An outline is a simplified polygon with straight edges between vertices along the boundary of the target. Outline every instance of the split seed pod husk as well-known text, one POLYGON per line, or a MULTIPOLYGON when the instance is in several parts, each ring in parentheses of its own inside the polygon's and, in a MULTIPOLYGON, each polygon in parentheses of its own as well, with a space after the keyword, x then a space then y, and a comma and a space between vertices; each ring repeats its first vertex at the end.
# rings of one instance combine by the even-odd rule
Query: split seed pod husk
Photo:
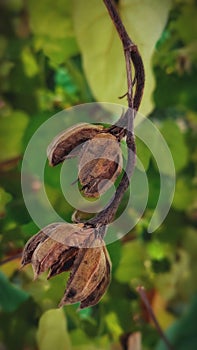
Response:
POLYGON ((22 266, 31 263, 33 268, 35 278, 43 272, 49 270, 48 279, 65 271, 71 271, 70 275, 64 295, 59 306, 80 302, 82 308, 96 304, 105 292, 109 284, 110 276, 111 263, 103 240, 97 233, 94 228, 88 228, 81 224, 54 223, 47 226, 29 240, 24 249, 22 259, 22 266))
POLYGON ((102 280, 106 272, 106 257, 105 252, 102 246, 97 246, 103 243, 101 238, 96 238, 92 244, 92 248, 81 249, 78 254, 73 265, 70 277, 68 281, 65 293, 60 303, 60 307, 66 304, 72 304, 87 299, 89 295, 93 292, 102 280), (93 246, 96 245, 96 247, 93 246))
POLYGON ((33 268, 35 278, 41 273, 49 269, 51 269, 49 277, 58 273, 66 270, 66 262, 73 258, 77 252, 80 246, 87 246, 89 237, 93 230, 83 230, 83 224, 56 223, 54 224, 50 224, 35 235, 27 242, 23 251, 22 260, 22 266, 31 263, 33 268))
POLYGON ((77 148, 77 152, 74 151, 76 147, 95 136, 103 130, 103 126, 99 125, 95 125, 86 123, 79 123, 69 128, 57 135, 49 145, 47 149, 47 155, 50 166, 54 166, 64 161, 69 154, 73 151, 72 155, 70 156, 74 156, 78 154, 79 149, 77 148))
POLYGON ((115 181, 120 174, 122 170, 122 155, 120 145, 116 137, 108 133, 100 133, 87 142, 83 148, 79 164, 79 172, 78 174, 79 180, 82 186, 82 190, 85 196, 95 198, 99 197, 99 195, 106 191, 115 181))
POLYGON ((105 255, 105 272, 101 280, 96 286, 94 290, 85 298, 87 299, 82 300, 80 304, 80 309, 96 305, 100 300, 106 291, 110 283, 111 279, 111 261, 107 250, 105 246, 103 246, 103 250, 105 255))

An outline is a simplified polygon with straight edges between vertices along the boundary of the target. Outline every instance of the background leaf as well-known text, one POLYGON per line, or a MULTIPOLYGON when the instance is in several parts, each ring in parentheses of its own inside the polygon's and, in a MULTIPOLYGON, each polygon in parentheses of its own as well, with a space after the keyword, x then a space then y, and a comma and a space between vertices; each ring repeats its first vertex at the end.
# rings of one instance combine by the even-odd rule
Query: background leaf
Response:
POLYGON ((37 334, 37 338, 38 342, 39 350, 51 350, 57 348, 55 349, 62 350, 70 350, 71 348, 70 342, 66 328, 66 319, 64 314, 63 309, 52 309, 50 310, 45 312, 42 316, 39 322, 39 326, 37 334))
POLYGON ((9 282, 9 281, 5 276, 4 274, 0 272, 0 309, 6 311, 10 312, 16 310, 22 302, 23 303, 29 297, 28 293, 18 288, 9 282))
MULTIPOLYGON (((74 21, 75 31, 79 46, 82 53, 85 73, 94 96, 99 101, 119 103, 118 97, 124 94, 126 90, 126 76, 124 58, 121 48, 121 44, 118 36, 114 29, 113 23, 109 19, 108 14, 102 2, 95 0, 90 2, 82 0, 76 0, 74 3, 74 21)), ((152 98, 152 93, 155 86, 153 73, 150 65, 153 52, 157 41, 160 37, 166 23, 171 1, 166 0, 162 2, 151 0, 141 2, 137 2, 133 0, 120 0, 118 6, 119 11, 126 28, 133 41, 137 44, 145 64, 146 80, 144 95, 140 112, 146 115, 153 109, 152 98)), ((126 98, 120 102, 127 105, 126 98)))

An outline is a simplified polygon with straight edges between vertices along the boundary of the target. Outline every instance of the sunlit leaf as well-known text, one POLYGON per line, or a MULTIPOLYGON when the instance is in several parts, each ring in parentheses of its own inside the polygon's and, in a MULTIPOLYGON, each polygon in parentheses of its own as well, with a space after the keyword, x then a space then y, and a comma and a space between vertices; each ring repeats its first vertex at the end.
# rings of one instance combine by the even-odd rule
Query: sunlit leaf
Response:
MULTIPOLYGON (((76 35, 83 57, 83 62, 86 75, 94 96, 98 101, 102 101, 120 103, 118 97, 124 94, 127 89, 124 56, 121 44, 118 36, 103 3, 96 0, 89 1, 85 0, 76 0, 74 3, 73 15, 76 35)), ((146 84, 144 96, 140 111, 147 115, 153 107, 151 96, 155 86, 153 74, 151 67, 151 58, 155 45, 161 34, 166 23, 171 2, 167 0, 163 2, 152 0, 137 2, 133 0, 123 0, 119 2, 119 10, 124 23, 127 30, 133 40, 138 46, 144 60, 146 75, 146 84)), ((127 104, 126 98, 121 103, 127 104)))
POLYGON ((65 315, 63 311, 63 309, 51 309, 53 310, 46 311, 41 317, 39 322, 39 326, 37 334, 37 338, 39 349, 40 350, 52 350, 56 349, 61 350, 71 350, 71 348, 69 336, 67 332, 67 328, 65 315))
POLYGON ((115 340, 119 339, 120 335, 124 332, 123 331, 119 323, 117 316, 114 312, 110 312, 112 313, 108 313, 105 318, 105 321, 107 325, 109 332, 113 335, 113 339, 115 340))
POLYGON ((21 54, 25 72, 28 77, 31 77, 35 75, 39 72, 39 69, 36 61, 32 53, 28 47, 25 47, 22 52, 21 54))

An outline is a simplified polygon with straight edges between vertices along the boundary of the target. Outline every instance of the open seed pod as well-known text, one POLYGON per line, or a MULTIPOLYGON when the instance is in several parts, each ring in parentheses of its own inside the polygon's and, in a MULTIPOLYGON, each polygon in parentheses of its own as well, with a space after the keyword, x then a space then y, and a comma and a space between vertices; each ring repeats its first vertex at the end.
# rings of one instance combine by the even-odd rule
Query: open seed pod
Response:
POLYGON ((95 125, 86 123, 79 123, 65 130, 56 136, 49 145, 47 149, 47 155, 50 166, 54 166, 64 161, 69 156, 70 152, 72 152, 71 156, 75 156, 78 155, 79 150, 78 146, 84 142, 92 138, 103 130, 103 126, 99 125, 95 125))
POLYGON ((120 145, 116 137, 108 133, 100 133, 87 142, 86 143, 82 150, 79 165, 79 172, 78 174, 79 180, 82 186, 82 190, 85 196, 95 198, 99 197, 99 195, 106 191, 115 181, 121 172, 122 170, 122 155, 120 145))
POLYGON ((60 306, 81 302, 80 308, 83 308, 95 305, 101 298, 105 292, 110 282, 111 270, 111 264, 109 256, 106 248, 102 239, 98 237, 92 240, 92 247, 84 249, 80 249, 75 259, 68 282, 66 288, 64 295, 59 305, 60 306))
POLYGON ((24 249, 22 259, 22 266, 31 263, 33 268, 35 278, 43 272, 49 270, 48 279, 65 271, 70 271, 70 275, 63 298, 60 303, 60 306, 80 302, 82 308, 94 305, 98 302, 105 292, 109 284, 110 280, 111 263, 103 240, 95 229, 90 227, 88 228, 81 224, 55 223, 49 225, 41 230, 38 234, 34 235, 27 243, 24 249))

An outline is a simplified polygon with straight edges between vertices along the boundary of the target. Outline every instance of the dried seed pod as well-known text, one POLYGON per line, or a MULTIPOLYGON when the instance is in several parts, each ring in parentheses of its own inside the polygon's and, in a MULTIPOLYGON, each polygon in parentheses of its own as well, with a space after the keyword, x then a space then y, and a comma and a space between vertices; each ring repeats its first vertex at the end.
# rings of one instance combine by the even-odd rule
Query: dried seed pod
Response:
POLYGON ((23 254, 23 266, 31 261, 35 277, 41 273, 49 269, 48 279, 64 271, 71 271, 64 296, 61 301, 60 305, 82 302, 81 308, 90 305, 94 305, 101 297, 104 293, 110 281, 110 260, 102 238, 98 234, 97 230, 93 228, 84 226, 84 224, 55 223, 44 228, 36 235, 29 240, 26 245, 23 254))
MULTIPOLYGON (((45 241, 39 244, 33 254, 31 262, 33 267, 34 273, 35 278, 40 274, 45 271, 52 267, 53 265, 59 261, 59 257, 63 254, 64 254, 64 258, 65 264, 70 254, 70 249, 74 249, 73 248, 65 245, 56 241, 55 241, 49 237, 45 240, 45 241)), ((78 249, 74 247, 75 251, 75 256, 76 254, 78 249)))
POLYGON ((50 166, 54 166, 64 161, 71 151, 72 151, 79 145, 88 140, 92 138, 103 130, 103 126, 99 125, 95 125, 86 123, 79 123, 67 129, 56 136, 50 144, 47 149, 47 155, 49 162, 50 166))
POLYGON ((49 279, 54 276, 63 272, 71 270, 71 269, 73 266, 74 261, 79 249, 75 247, 71 247, 67 250, 63 251, 62 252, 59 256, 56 262, 53 263, 50 267, 50 269, 47 279, 49 279))
MULTIPOLYGON (((102 247, 96 247, 97 248, 91 248, 81 249, 78 254, 74 262, 70 277, 68 281, 64 297, 62 299, 59 306, 62 306, 66 304, 70 304, 75 303, 87 298, 93 291, 101 281, 105 273, 106 268, 105 255, 102 247)), ((96 238, 94 244, 97 246, 101 243, 101 238, 96 238)))
POLYGON ((60 225, 60 223, 55 223, 49 225, 35 235, 30 238, 26 244, 23 250, 22 259, 21 263, 23 267, 24 266, 30 263, 32 258, 33 253, 37 247, 40 243, 45 241, 48 237, 48 234, 52 232, 54 229, 60 225))
POLYGON ((80 309, 96 305, 100 300, 106 291, 110 283, 111 279, 111 261, 109 255, 105 246, 104 245, 103 249, 106 259, 106 263, 105 272, 101 281, 100 282, 93 291, 93 292, 88 295, 86 299, 82 300, 80 304, 80 309))
POLYGON ((108 133, 100 133, 93 138, 87 142, 83 148, 81 157, 79 165, 79 172, 78 174, 80 183, 83 187, 82 189, 85 196, 95 198, 99 197, 100 194, 107 190, 118 177, 122 169, 122 155, 119 143, 115 136, 108 133))
POLYGON ((94 237, 94 233, 93 229, 89 228, 84 229, 84 224, 79 224, 57 223, 55 224, 51 224, 44 228, 36 235, 31 238, 27 243, 24 249, 23 253, 22 262, 22 266, 23 266, 31 262, 33 269, 35 278, 41 273, 49 269, 50 269, 49 278, 56 274, 72 268, 72 264, 77 253, 80 247, 84 247, 88 246, 90 237, 94 237))

